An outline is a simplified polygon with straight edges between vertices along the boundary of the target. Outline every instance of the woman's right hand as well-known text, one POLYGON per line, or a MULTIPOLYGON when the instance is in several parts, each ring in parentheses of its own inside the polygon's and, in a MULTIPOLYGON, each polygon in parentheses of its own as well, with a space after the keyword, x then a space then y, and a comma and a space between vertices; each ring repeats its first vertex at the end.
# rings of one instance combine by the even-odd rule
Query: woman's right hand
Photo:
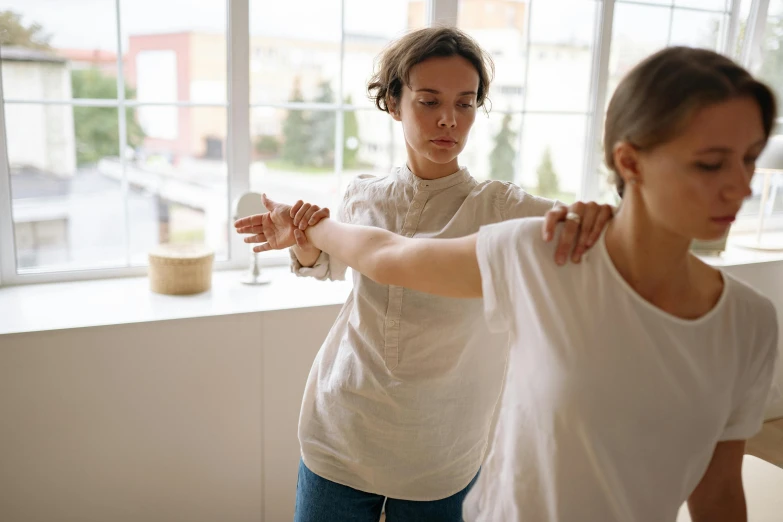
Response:
POLYGON ((305 255, 320 254, 320 250, 307 241, 306 234, 303 232, 310 226, 314 226, 323 219, 330 217, 330 212, 328 208, 321 208, 317 205, 310 204, 299 200, 290 208, 290 216, 293 220, 294 230, 294 237, 296 241, 297 258, 300 252, 305 255))

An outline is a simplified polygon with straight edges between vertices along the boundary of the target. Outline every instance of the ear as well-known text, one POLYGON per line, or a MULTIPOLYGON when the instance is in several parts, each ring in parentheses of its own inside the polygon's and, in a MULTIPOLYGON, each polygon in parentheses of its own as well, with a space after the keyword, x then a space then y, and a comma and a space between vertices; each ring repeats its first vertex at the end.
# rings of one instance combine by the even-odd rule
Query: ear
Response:
POLYGON ((642 179, 639 150, 627 141, 616 143, 613 149, 613 157, 616 172, 620 175, 627 185, 636 184, 641 183, 642 179))
POLYGON ((401 117, 400 112, 398 100, 391 97, 387 98, 387 106, 390 114, 395 121, 401 121, 401 117))

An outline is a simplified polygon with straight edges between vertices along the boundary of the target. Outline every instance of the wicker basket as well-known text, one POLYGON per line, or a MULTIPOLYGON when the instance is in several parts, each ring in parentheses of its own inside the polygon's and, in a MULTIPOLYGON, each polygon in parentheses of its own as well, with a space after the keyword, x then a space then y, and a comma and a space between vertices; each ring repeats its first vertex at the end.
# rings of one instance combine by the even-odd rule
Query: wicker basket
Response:
POLYGON ((210 289, 214 251, 202 245, 162 244, 149 252, 149 271, 150 287, 153 292, 171 295, 184 295, 200 293, 210 289))

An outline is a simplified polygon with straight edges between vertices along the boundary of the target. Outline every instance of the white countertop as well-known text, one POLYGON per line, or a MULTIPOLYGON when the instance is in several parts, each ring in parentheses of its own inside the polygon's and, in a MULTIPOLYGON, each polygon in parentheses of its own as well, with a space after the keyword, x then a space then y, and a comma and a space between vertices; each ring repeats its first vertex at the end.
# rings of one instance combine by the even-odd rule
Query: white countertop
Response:
POLYGON ((150 291, 148 278, 140 277, 13 286, 0 288, 0 335, 29 332, 144 322, 333 305, 344 303, 351 289, 351 282, 325 282, 293 276, 287 267, 264 268, 263 273, 272 280, 268 285, 250 286, 240 282, 246 270, 213 272, 212 289, 205 293, 188 296, 172 296, 156 294, 150 291))

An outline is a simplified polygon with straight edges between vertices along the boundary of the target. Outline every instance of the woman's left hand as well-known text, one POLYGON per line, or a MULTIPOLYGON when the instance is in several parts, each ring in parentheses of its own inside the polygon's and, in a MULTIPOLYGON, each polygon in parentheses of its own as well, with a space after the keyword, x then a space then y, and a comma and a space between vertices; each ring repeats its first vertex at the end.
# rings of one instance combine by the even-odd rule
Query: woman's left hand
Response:
POLYGON ((543 236, 545 241, 549 242, 554 238, 556 226, 561 222, 565 221, 555 255, 555 260, 558 265, 565 265, 570 252, 572 262, 579 263, 584 253, 593 246, 600 236, 602 232, 614 215, 614 208, 610 205, 602 205, 595 202, 576 202, 568 207, 558 206, 547 212, 543 228, 543 236))

